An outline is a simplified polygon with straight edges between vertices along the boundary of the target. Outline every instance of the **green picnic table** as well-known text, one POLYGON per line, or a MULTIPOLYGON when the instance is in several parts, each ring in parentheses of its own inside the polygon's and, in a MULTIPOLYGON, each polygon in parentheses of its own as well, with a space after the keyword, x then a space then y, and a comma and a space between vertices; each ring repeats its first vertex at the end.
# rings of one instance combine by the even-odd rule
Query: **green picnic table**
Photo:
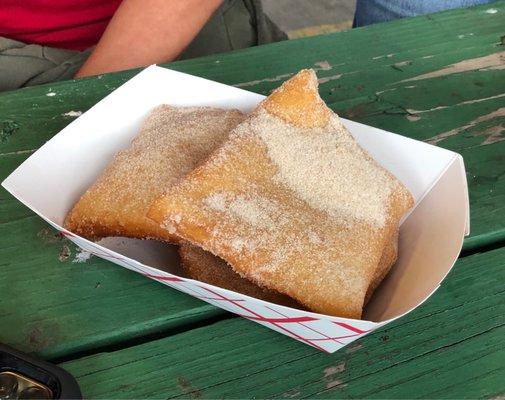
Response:
MULTIPOLYGON (((369 397, 380 398, 503 398, 505 391, 505 1, 481 7, 456 10, 327 35, 284 42, 221 55, 167 64, 171 68, 266 95, 299 69, 311 67, 317 70, 322 98, 341 116, 453 150, 464 155, 471 200, 471 231, 459 260, 436 294, 414 312, 329 355, 93 256, 79 263, 78 249, 1 188, 0 195, 0 341, 62 366, 76 377, 86 398, 188 398, 291 398, 308 397, 331 398, 369 397)), ((74 119, 139 71, 130 71, 74 81, 62 82, 0 94, 0 177, 1 181, 35 150, 74 119)))

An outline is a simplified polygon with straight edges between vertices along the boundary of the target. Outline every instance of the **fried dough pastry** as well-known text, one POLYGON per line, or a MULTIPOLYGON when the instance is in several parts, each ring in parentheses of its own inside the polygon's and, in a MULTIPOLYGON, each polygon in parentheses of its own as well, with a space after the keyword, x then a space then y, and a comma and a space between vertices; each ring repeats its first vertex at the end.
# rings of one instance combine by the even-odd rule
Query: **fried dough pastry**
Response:
POLYGON ((260 104, 254 112, 230 134, 228 140, 201 165, 189 174, 155 202, 147 215, 169 232, 203 248, 224 259, 237 273, 259 285, 290 296, 315 312, 350 318, 360 318, 367 290, 372 282, 385 248, 397 230, 401 218, 413 204, 412 196, 404 186, 360 147, 335 114, 324 103, 317 92, 317 78, 312 70, 303 70, 285 83, 260 104))
POLYGON ((230 132, 245 117, 240 111, 201 107, 176 108, 168 105, 161 105, 154 109, 144 122, 138 136, 134 138, 129 148, 118 153, 99 178, 84 194, 66 217, 65 228, 87 238, 97 238, 109 236, 121 236, 137 238, 155 238, 173 242, 179 240, 145 216, 152 202, 179 179, 193 169, 225 140, 230 132))
POLYGON ((294 300, 289 297, 272 290, 262 288, 237 274, 225 261, 198 247, 184 242, 179 248, 179 253, 181 260, 181 264, 184 270, 190 278, 217 286, 263 300, 295 308, 302 308, 302 306, 294 300))
MULTIPOLYGON (((197 280, 260 299, 271 302, 291 307, 302 308, 300 304, 289 297, 272 290, 265 289, 260 287, 233 271, 232 267, 223 260, 199 247, 186 243, 182 243, 179 248, 179 253, 181 260, 181 265, 183 269, 190 278, 197 280)), ((367 290, 365 298, 365 306, 375 291, 396 261, 398 252, 398 234, 397 232, 392 241, 385 247, 372 281, 367 290)))
POLYGON ((398 230, 393 236, 392 240, 388 244, 385 248, 383 252, 380 260, 375 272, 372 280, 366 292, 364 304, 367 305, 373 294, 382 281, 386 276, 394 264, 396 263, 398 255, 398 235, 399 237, 398 230))

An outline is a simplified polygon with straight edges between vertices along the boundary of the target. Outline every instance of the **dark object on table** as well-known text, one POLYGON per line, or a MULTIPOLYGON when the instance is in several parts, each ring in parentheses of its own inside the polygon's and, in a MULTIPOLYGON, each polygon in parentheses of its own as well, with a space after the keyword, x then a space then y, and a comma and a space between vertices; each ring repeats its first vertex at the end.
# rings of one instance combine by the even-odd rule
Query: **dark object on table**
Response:
POLYGON ((64 370, 56 366, 23 353, 7 346, 0 344, 0 400, 15 399, 82 399, 80 389, 74 377, 64 370))

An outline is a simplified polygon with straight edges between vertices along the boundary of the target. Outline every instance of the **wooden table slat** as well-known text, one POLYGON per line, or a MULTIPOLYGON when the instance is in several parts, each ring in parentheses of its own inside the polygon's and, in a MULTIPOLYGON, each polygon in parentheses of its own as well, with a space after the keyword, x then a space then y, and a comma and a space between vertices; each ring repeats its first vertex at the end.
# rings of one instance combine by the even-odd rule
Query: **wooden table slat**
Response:
POLYGON ((362 398, 366 397, 385 398, 468 398, 500 396, 505 392, 505 316, 504 280, 505 276, 505 248, 461 258, 442 286, 426 304, 405 317, 331 355, 326 354, 240 318, 225 321, 140 345, 62 364, 77 377, 87 397, 139 398, 143 397, 262 398, 281 397, 362 398))
POLYGON ((90 351, 95 348, 129 341, 147 335, 178 329, 208 320, 225 312, 198 300, 135 273, 93 256, 80 264, 78 248, 51 228, 37 216, 28 216, 0 225, 0 254, 0 341, 27 352, 31 352, 47 359, 66 357, 73 353, 90 351))

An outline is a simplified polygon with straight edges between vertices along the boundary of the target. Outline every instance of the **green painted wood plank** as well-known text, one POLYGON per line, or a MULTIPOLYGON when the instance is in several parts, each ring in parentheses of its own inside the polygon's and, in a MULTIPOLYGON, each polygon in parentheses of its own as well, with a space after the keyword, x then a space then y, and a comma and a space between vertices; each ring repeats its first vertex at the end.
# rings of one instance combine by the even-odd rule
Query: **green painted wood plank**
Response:
MULTIPOLYGON (((0 341, 27 352, 33 352, 45 358, 56 358, 102 346, 130 340, 146 335, 177 328, 214 317, 222 312, 212 306, 127 270, 95 257, 81 263, 77 262, 79 252, 75 245, 61 236, 37 216, 29 213, 2 190, 0 198, 0 341)), ((12 169, 30 154, 23 153, 0 156, 0 180, 7 175, 7 170, 12 169)))
MULTIPOLYGON (((286 42, 216 56, 169 64, 168 67, 266 94, 290 75, 303 67, 315 67, 322 78, 321 92, 326 101, 343 116, 423 140, 429 140, 445 132, 458 131, 437 144, 463 153, 467 166, 472 206, 472 236, 464 243, 467 248, 475 248, 505 239, 504 143, 502 139, 503 116, 498 114, 483 121, 478 119, 502 109, 505 80, 502 69, 493 68, 493 54, 503 53, 503 46, 499 45, 505 20, 505 1, 492 4, 498 13, 490 14, 485 12, 488 7, 453 11, 426 17, 407 19, 331 35, 286 42), (473 69, 432 78, 402 82, 467 60, 473 60, 473 69)), ((0 330, 0 340, 50 358, 67 356, 72 353, 156 332, 222 312, 134 274, 94 258, 84 265, 71 264, 76 249, 63 241, 45 242, 44 236, 36 236, 47 226, 0 188, 0 268, 2 293, 9 293, 7 302, 2 295, 0 305, 0 326, 9 328, 0 330), (19 307, 19 297, 10 282, 15 282, 19 292, 31 290, 33 299, 19 307), (62 263, 58 258, 65 245, 73 255, 62 263), (92 318, 97 309, 101 313, 97 322, 92 318), (64 297, 69 305, 55 305, 64 297), (122 301, 130 295, 133 302, 122 301)), ((134 75, 135 70, 72 82, 62 82, 0 94, 0 179, 6 176, 37 148, 75 118, 69 112, 84 111, 134 75)))
POLYGON ((79 250, 36 216, 28 216, 0 225, 0 332, 0 341, 27 352, 32 352, 49 359, 65 357, 72 353, 79 352, 177 328, 214 317, 222 312, 214 307, 127 270, 93 257, 83 263, 76 262, 79 250))
POLYGON ((200 397, 205 398, 294 398, 309 397, 332 398, 458 398, 495 397, 505 394, 505 303, 503 282, 505 278, 505 248, 462 258, 437 293, 416 311, 332 355, 325 354, 243 319, 227 320, 177 335, 136 346, 68 362, 62 365, 76 376, 87 398, 142 398, 200 397))

